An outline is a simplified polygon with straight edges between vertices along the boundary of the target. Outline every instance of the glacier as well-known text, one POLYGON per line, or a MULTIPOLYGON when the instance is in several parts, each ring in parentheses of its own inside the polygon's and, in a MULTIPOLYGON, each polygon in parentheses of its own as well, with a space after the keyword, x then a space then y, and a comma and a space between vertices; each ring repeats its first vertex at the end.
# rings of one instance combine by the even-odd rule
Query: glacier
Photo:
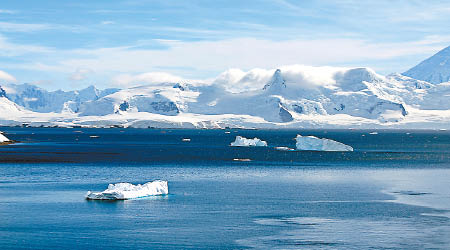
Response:
MULTIPOLYGON (((100 90, 92 86, 81 90, 67 91, 47 91, 31 84, 1 84, 0 89, 0 125, 7 126, 109 127, 156 128, 319 128, 360 128, 377 129, 381 128, 450 129, 450 82, 435 82, 412 73, 416 69, 403 74, 395 73, 384 76, 367 67, 356 68, 295 65, 287 65, 272 69, 253 69, 246 72, 238 69, 227 70, 212 81, 199 81, 167 82, 154 85, 145 85, 122 89, 110 89, 100 90)), ((434 60, 444 67, 450 59, 450 49, 446 48, 434 60)), ((431 68, 421 68, 421 72, 435 73, 431 68)))
POLYGON ((257 146, 262 147, 267 146, 267 142, 265 141, 260 140, 259 138, 248 139, 244 137, 240 136, 236 136, 235 141, 230 144, 230 146, 257 146))
POLYGON ((149 196, 162 195, 168 195, 168 181, 156 180, 141 185, 141 184, 134 185, 130 183, 125 183, 109 184, 107 189, 101 192, 96 192, 88 191, 85 197, 89 200, 122 200, 140 198, 149 196))
POLYGON ((301 150, 322 151, 353 151, 353 148, 350 146, 330 139, 324 138, 320 138, 313 136, 307 136, 297 135, 296 140, 296 146, 297 150, 301 150))

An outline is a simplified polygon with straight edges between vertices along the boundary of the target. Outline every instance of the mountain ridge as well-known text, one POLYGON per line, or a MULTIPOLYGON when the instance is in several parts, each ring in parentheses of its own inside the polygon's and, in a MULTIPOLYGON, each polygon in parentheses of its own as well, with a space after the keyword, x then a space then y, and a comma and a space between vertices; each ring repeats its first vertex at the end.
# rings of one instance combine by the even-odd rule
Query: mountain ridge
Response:
POLYGON ((5 85, 0 88, 0 125, 30 123, 34 126, 102 126, 161 127, 203 127, 212 128, 235 127, 293 128, 298 127, 353 127, 357 126, 374 127, 437 127, 450 129, 450 83, 435 84, 397 73, 385 76, 379 74, 367 67, 346 68, 338 67, 316 67, 301 65, 287 65, 270 70, 254 69, 247 72, 234 69, 222 73, 217 80, 207 84, 203 83, 178 82, 155 85, 145 85, 122 89, 111 89, 99 90, 94 86, 72 91, 47 91, 36 86, 28 84, 5 85))

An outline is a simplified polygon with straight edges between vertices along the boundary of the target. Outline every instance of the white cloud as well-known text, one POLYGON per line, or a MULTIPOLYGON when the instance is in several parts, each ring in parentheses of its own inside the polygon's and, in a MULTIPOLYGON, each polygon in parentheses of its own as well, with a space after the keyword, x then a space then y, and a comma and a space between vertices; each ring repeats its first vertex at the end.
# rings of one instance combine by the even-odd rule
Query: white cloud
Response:
MULTIPOLYGON (((66 50, 27 45, 13 44, 0 35, 0 56, 15 56, 33 53, 32 57, 26 56, 28 60, 8 67, 12 68, 48 72, 52 74, 70 74, 70 79, 76 81, 86 79, 87 69, 97 74, 90 80, 101 80, 112 79, 112 83, 117 86, 124 87, 133 86, 137 84, 155 84, 163 82, 176 82, 185 79, 213 77, 227 69, 239 68, 245 71, 255 69, 251 72, 242 72, 234 71, 232 75, 227 76, 225 72, 221 77, 231 84, 236 91, 252 88, 265 82, 271 73, 259 74, 255 68, 266 69, 274 69, 284 65, 292 65, 297 64, 323 66, 322 65, 357 67, 356 66, 370 67, 379 70, 373 63, 387 67, 383 68, 384 72, 389 73, 402 70, 406 70, 407 62, 403 65, 398 63, 399 58, 414 56, 420 58, 430 56, 444 47, 450 40, 449 36, 429 36, 417 41, 392 43, 380 43, 357 39, 327 39, 305 40, 299 39, 278 41, 250 38, 242 38, 213 41, 198 41, 158 40, 157 42, 164 44, 167 49, 144 49, 140 46, 131 45, 127 46, 107 48, 66 50)), ((219 76, 215 82, 221 81, 219 76)))
POLYGON ((10 10, 4 9, 0 9, 0 14, 14 14, 17 12, 10 10))
POLYGON ((54 51, 51 49, 46 47, 33 45, 25 45, 8 42, 10 41, 0 34, 0 56, 4 56, 11 57, 23 55, 29 53, 40 53, 38 54, 47 53, 54 51))
POLYGON ((231 92, 242 92, 251 90, 260 89, 267 83, 272 76, 275 70, 269 70, 257 68, 251 70, 247 72, 234 68, 235 69, 230 69, 220 74, 212 83, 221 85, 231 92))
POLYGON ((102 21, 101 24, 104 25, 108 25, 115 24, 115 22, 113 21, 102 21))
MULTIPOLYGON (((320 86, 330 86, 336 84, 336 77, 346 72, 350 68, 324 66, 320 67, 301 65, 286 65, 277 67, 281 72, 282 77, 291 88, 311 89, 320 86)), ((277 68, 268 69, 255 68, 246 72, 239 69, 231 69, 221 73, 212 83, 221 85, 231 92, 242 92, 252 90, 262 89, 265 84, 269 82, 277 68)))
POLYGON ((70 75, 70 80, 75 81, 81 81, 87 79, 89 73, 92 73, 92 71, 88 69, 84 68, 78 68, 75 72, 70 75))
POLYGON ((17 82, 16 78, 6 72, 5 72, 1 70, 0 71, 0 81, 7 82, 17 82))
POLYGON ((113 78, 113 85, 120 87, 129 87, 146 84, 151 85, 157 85, 163 83, 169 83, 180 82, 184 80, 182 78, 168 73, 162 72, 147 72, 149 73, 136 74, 138 75, 122 74, 118 75, 113 78))
POLYGON ((31 32, 45 30, 50 29, 53 27, 51 25, 47 24, 43 24, 21 23, 1 22, 0 23, 0 31, 13 32, 31 32))
POLYGON ((251 69, 256 67, 267 68, 274 68, 280 65, 294 64, 317 65, 349 65, 355 62, 383 60, 389 60, 404 56, 419 55, 430 55, 443 48, 441 44, 420 41, 401 43, 376 43, 355 39, 290 40, 280 41, 265 40, 250 38, 242 38, 229 40, 213 41, 183 42, 173 42, 166 44, 170 47, 164 50, 140 49, 131 49, 127 47, 76 50, 71 52, 73 56, 68 56, 69 59, 56 62, 61 68, 75 68, 84 67, 93 69, 97 72, 144 72, 161 68, 178 68, 190 66, 200 71, 219 72, 229 68, 251 69))

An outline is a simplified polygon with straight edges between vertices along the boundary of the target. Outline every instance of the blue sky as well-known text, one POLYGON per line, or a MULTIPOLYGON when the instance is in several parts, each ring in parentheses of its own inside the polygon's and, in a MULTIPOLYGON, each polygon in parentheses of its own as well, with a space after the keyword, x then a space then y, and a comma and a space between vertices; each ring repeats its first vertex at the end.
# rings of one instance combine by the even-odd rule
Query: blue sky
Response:
POLYGON ((263 1, 169 1, 124 0, 48 1, 14 1, 0 0, 0 82, 32 83, 48 89, 78 89, 93 84, 102 88, 114 86, 125 87, 134 81, 150 82, 155 81, 185 79, 211 79, 229 68, 248 70, 255 68, 275 68, 282 65, 299 64, 322 66, 370 67, 380 73, 402 72, 441 49, 450 45, 450 1, 419 1, 415 0, 369 1, 342 0, 306 1, 283 0, 263 1))

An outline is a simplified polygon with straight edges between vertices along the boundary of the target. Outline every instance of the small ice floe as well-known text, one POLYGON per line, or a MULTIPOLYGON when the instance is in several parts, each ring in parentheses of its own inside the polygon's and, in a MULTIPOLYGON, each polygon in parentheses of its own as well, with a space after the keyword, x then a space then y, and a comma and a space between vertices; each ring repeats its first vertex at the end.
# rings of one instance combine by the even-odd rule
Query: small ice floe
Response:
POLYGON ((371 135, 377 135, 379 133, 375 131, 373 132, 368 133, 371 135))
POLYGON ((185 142, 189 142, 192 140, 189 138, 183 138, 182 141, 185 142))
POLYGON ((102 192, 94 192, 88 191, 86 195, 86 199, 91 200, 122 200, 139 198, 148 197, 146 196, 164 195, 168 194, 168 181, 156 180, 155 181, 142 184, 134 185, 129 183, 125 183, 109 184, 107 189, 102 192))
POLYGON ((301 150, 322 151, 353 151, 353 148, 350 146, 333 140, 324 138, 320 138, 313 136, 305 136, 297 135, 296 140, 296 146, 297 150, 301 150))
POLYGON ((88 137, 92 138, 99 138, 101 136, 94 135, 92 135, 88 137))
POLYGON ((279 147, 275 147, 276 150, 283 151, 294 151, 294 149, 288 147, 280 146, 279 147))
POLYGON ((248 139, 244 137, 238 136, 237 135, 235 141, 230 144, 230 146, 267 146, 267 142, 265 141, 263 141, 258 138, 248 139))
POLYGON ((10 142, 10 141, 7 137, 2 134, 2 132, 0 132, 0 143, 3 143, 10 142))
POLYGON ((245 158, 234 158, 233 161, 249 162, 251 161, 251 159, 245 158))

